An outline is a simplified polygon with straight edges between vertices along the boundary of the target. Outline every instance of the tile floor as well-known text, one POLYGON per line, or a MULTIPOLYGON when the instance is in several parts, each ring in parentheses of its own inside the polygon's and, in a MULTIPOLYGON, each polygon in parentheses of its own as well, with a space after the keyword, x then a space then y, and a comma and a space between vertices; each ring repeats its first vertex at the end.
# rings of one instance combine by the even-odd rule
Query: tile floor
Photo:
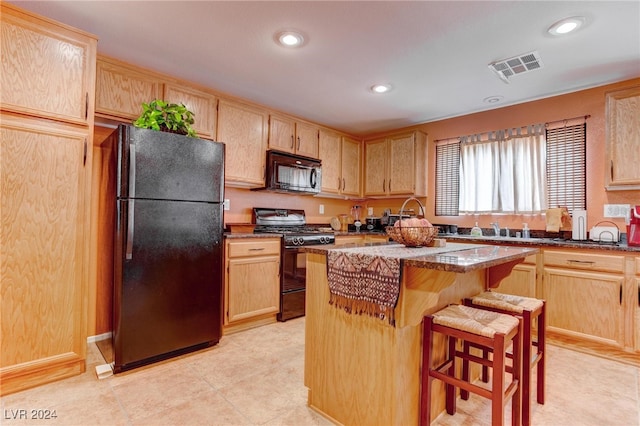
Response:
MULTIPOLYGON (((253 329, 224 337, 216 347, 101 380, 96 377, 95 366, 105 362, 95 344, 89 345, 87 372, 82 375, 0 398, 2 413, 0 424, 5 425, 199 425, 331 425, 328 421, 306 406, 307 391, 303 384, 304 344, 304 318, 253 329), (12 415, 24 409, 29 413, 34 409, 55 410, 57 417, 51 420, 12 419, 12 415)), ((533 425, 598 425, 640 425, 640 367, 627 363, 622 363, 548 345, 547 403, 543 406, 533 404, 533 425)), ((490 411, 487 401, 473 395, 469 401, 460 401, 456 416, 442 415, 433 423, 439 425, 489 425, 490 411)))

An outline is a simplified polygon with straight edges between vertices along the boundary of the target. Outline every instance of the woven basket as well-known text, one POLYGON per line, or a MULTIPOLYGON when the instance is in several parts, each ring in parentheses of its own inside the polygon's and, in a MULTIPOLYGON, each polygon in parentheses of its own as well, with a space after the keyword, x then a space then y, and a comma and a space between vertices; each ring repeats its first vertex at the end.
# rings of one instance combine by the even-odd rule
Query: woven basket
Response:
MULTIPOLYGON (((408 247, 420 247, 430 245, 439 232, 438 227, 402 227, 402 219, 399 219, 398 226, 387 226, 386 231, 388 236, 395 241, 408 247)), ((402 218, 404 208, 408 201, 415 200, 420 206, 424 213, 424 208, 420 202, 420 201, 415 198, 411 197, 404 202, 400 211, 400 218, 402 218)))

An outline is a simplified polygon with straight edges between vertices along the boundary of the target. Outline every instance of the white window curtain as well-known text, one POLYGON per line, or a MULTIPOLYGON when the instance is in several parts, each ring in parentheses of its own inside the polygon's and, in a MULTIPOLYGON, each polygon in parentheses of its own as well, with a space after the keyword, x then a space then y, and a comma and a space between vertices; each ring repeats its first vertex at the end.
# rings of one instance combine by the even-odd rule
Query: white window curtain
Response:
POLYGON ((537 213, 546 209, 545 177, 546 173, 546 149, 543 125, 530 127, 526 135, 514 135, 515 131, 499 132, 490 135, 494 139, 484 142, 461 143, 460 155, 460 213, 537 213))

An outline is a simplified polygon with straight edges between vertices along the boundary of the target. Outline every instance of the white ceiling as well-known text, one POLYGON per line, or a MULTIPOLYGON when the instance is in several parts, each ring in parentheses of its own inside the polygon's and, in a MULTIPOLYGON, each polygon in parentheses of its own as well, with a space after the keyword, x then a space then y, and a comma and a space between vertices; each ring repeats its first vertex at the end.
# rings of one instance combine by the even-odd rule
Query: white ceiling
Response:
POLYGON ((640 76, 640 1, 332 1, 194 1, 8 1, 12 3, 97 35, 99 52, 132 63, 159 71, 355 134, 363 134, 477 112, 598 86, 640 76), (541 70, 512 77, 509 84, 502 82, 486 67, 490 62, 531 52, 538 51, 544 66, 541 70), (586 23, 579 32, 560 38, 549 36, 546 31, 551 24, 563 18, 577 15, 586 17, 586 23), (307 38, 306 46, 297 49, 284 48, 275 44, 273 35, 281 29, 299 29, 307 38), (395 89, 384 95, 371 94, 368 87, 379 82, 392 84, 395 89), (482 99, 502 95, 502 102, 487 104, 482 99))

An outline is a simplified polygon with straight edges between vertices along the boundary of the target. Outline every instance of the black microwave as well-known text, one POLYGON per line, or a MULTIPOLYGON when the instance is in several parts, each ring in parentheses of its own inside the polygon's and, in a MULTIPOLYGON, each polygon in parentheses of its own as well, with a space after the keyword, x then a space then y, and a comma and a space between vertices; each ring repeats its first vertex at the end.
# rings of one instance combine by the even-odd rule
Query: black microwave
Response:
POLYGON ((264 189, 277 192, 304 194, 318 194, 321 189, 322 176, 321 169, 321 160, 310 158, 273 150, 267 150, 266 177, 266 186, 264 189))

